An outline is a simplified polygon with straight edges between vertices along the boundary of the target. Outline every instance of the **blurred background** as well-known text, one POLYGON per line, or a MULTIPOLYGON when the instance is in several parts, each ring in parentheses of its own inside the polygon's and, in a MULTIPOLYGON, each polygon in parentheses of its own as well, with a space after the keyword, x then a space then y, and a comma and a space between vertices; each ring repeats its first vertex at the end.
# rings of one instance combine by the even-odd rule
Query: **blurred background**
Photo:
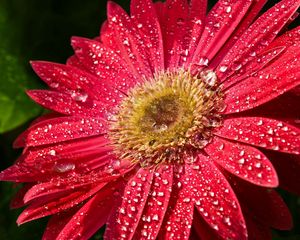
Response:
MULTIPOLYGON (((29 124, 34 118, 43 113, 43 109, 31 101, 25 93, 25 89, 46 88, 43 84, 34 74, 29 64, 29 60, 44 60, 64 63, 72 53, 70 42, 70 36, 80 36, 92 38, 98 35, 101 24, 106 19, 106 0, 34 0, 0 0, 0 152, 0 171, 11 165, 21 152, 12 148, 12 142, 29 124)), ((28 223, 18 227, 15 222, 21 210, 10 210, 9 205, 10 200, 17 188, 11 183, 0 183, 0 240, 40 240, 46 225, 47 218, 28 223)), ((293 214, 295 227, 290 231, 274 231, 274 239, 296 240, 300 238, 300 198, 283 191, 281 193, 293 214)), ((117 0, 127 11, 129 8, 129 0, 117 0)), ((101 231, 92 239, 101 239, 101 231)), ((215 4, 215 0, 209 0, 210 7, 215 4)), ((272 0, 266 8, 279 1, 272 0)))

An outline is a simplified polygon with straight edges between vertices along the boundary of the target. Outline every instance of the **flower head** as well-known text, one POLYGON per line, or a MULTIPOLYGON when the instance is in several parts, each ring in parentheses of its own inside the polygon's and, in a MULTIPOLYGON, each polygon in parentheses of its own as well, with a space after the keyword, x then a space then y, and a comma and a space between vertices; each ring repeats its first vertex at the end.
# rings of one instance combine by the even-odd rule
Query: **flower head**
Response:
POLYGON ((24 152, 15 164, 0 174, 2 180, 26 183, 13 204, 17 207, 28 205, 18 220, 19 224, 53 214, 42 239, 87 239, 106 223, 105 239, 197 239, 270 239, 270 228, 287 229, 291 227, 291 217, 281 197, 272 189, 281 184, 283 188, 299 193, 300 188, 287 180, 295 180, 297 176, 287 174, 293 167, 299 170, 300 138, 299 122, 294 110, 286 109, 286 103, 292 109, 296 109, 292 102, 299 98, 300 32, 299 27, 282 34, 282 30, 290 21, 300 4, 298 0, 283 0, 257 18, 266 0, 225 1, 221 0, 206 14, 206 0, 170 0, 154 3, 149 0, 132 0, 130 16, 114 3, 108 2, 108 19, 102 26, 100 36, 95 40, 73 37, 72 43, 75 53, 65 65, 38 61, 32 62, 33 69, 49 86, 50 90, 32 90, 27 93, 38 103, 54 112, 37 119, 15 142, 15 147, 24 147, 24 152))

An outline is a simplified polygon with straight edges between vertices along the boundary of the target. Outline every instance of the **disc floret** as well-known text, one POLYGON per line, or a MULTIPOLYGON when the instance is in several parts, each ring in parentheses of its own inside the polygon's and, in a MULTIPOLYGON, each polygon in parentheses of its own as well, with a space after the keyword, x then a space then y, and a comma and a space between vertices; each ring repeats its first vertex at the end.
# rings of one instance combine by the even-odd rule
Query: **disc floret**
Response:
POLYGON ((214 72, 209 70, 202 71, 197 74, 191 74, 191 71, 180 70, 176 72, 168 72, 156 74, 152 79, 138 85, 129 92, 127 96, 118 107, 117 113, 110 129, 110 136, 117 154, 133 162, 138 162, 143 166, 156 165, 160 163, 169 163, 171 162, 182 163, 183 159, 182 155, 191 150, 202 149, 210 142, 213 128, 221 125, 221 117, 219 114, 223 107, 223 97, 214 72))

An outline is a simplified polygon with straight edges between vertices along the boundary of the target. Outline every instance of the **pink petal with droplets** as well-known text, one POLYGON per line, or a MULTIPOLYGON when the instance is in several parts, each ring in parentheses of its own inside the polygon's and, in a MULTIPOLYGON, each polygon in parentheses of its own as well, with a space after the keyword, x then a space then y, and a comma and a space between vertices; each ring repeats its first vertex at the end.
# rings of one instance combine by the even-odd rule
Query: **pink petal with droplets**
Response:
POLYGON ((149 62, 151 65, 152 72, 158 71, 162 71, 164 68, 164 59, 163 46, 162 35, 159 22, 157 16, 152 0, 132 0, 130 6, 131 12, 131 16, 135 21, 139 30, 141 36, 143 36, 143 40, 149 55, 149 62))
POLYGON ((207 6, 207 0, 191 0, 190 3, 189 9, 189 13, 187 27, 187 31, 191 33, 188 36, 188 40, 185 41, 185 48, 187 52, 186 60, 186 64, 190 64, 191 61, 198 44, 202 34, 204 27, 206 14, 207 6))
POLYGON ((171 196, 169 203, 162 226, 161 230, 158 236, 158 239, 170 239, 185 240, 189 239, 190 231, 192 226, 194 206, 194 202, 192 196, 192 188, 190 180, 189 181, 190 175, 184 170, 184 166, 174 166, 173 184, 171 196))
POLYGON ((153 177, 153 172, 147 169, 140 168, 136 174, 129 180, 126 187, 124 191, 123 199, 121 204, 117 211, 116 216, 111 218, 108 222, 106 231, 103 239, 116 239, 121 236, 122 238, 130 240, 132 239, 142 215, 150 190, 153 177))
POLYGON ((152 75, 151 67, 149 62, 147 49, 144 44, 143 36, 138 32, 137 27, 134 22, 126 13, 120 6, 112 2, 108 2, 107 8, 107 12, 109 25, 112 29, 114 33, 113 38, 113 43, 115 44, 115 48, 119 50, 121 56, 126 62, 131 70, 141 76, 148 77, 152 75))
POLYGON ((168 69, 176 69, 179 65, 180 60, 182 56, 180 55, 184 54, 184 47, 185 35, 187 35, 187 30, 188 12, 189 8, 188 4, 186 0, 166 0, 164 8, 164 15, 160 18, 164 44, 165 68, 168 69))
POLYGON ((100 81, 106 82, 115 90, 115 94, 119 94, 118 91, 122 91, 127 92, 128 89, 132 87, 141 80, 139 75, 133 73, 124 59, 115 51, 107 47, 103 44, 97 41, 89 39, 78 37, 72 37, 71 43, 75 51, 76 55, 88 70, 95 75, 101 79, 100 81))
POLYGON ((197 160, 194 164, 186 166, 186 173, 190 180, 189 184, 191 187, 190 191, 195 202, 195 205, 200 214, 203 218, 219 235, 225 239, 229 239, 238 240, 247 239, 247 233, 244 218, 237 199, 231 187, 223 175, 213 163, 203 155, 198 155, 197 160))
POLYGON ((115 202, 115 195, 119 194, 119 192, 112 189, 122 189, 120 182, 116 182, 118 183, 111 184, 106 188, 99 192, 85 204, 83 206, 77 213, 73 215, 72 219, 67 223, 58 236, 57 239, 64 240, 70 240, 68 239, 77 240, 88 239, 100 228, 105 224, 107 220, 110 215, 112 209, 115 202))
POLYGON ((87 97, 90 97, 106 104, 113 105, 110 103, 120 101, 120 94, 116 93, 114 89, 111 86, 109 81, 105 79, 101 81, 97 77, 77 68, 70 66, 55 63, 38 61, 32 61, 31 64, 36 73, 50 86, 52 90, 63 92, 71 95, 74 100, 81 101, 80 96, 85 102, 87 97))
POLYGON ((282 95, 273 100, 253 109, 249 110, 245 112, 241 113, 241 115, 249 117, 250 116, 259 116, 269 118, 273 118, 281 120, 286 121, 292 125, 293 125, 297 126, 297 122, 299 122, 300 112, 300 104, 296 104, 300 101, 300 95, 298 96, 292 93, 293 92, 289 92, 287 93, 282 95))
MULTIPOLYGON (((253 59, 250 63, 244 66, 239 73, 235 74, 231 77, 230 81, 225 81, 223 84, 225 90, 226 88, 226 90, 232 86, 239 83, 248 78, 253 76, 257 76, 258 72, 270 64, 282 55, 286 49, 286 47, 284 46, 280 46, 264 51, 253 59)), ((238 68, 241 66, 237 66, 238 68)))
POLYGON ((75 55, 73 55, 67 59, 66 64, 66 65, 71 66, 84 70, 86 70, 84 65, 80 62, 79 58, 75 55))
POLYGON ((37 199, 24 210, 18 218, 17 221, 18 225, 22 224, 29 221, 50 215, 52 215, 65 210, 73 207, 77 205, 93 195, 101 189, 105 184, 98 184, 89 189, 78 189, 78 191, 68 192, 67 190, 61 197, 60 193, 55 199, 47 198, 43 198, 37 199))
POLYGON ((249 26, 259 14, 263 7, 267 1, 268 0, 253 0, 247 13, 241 21, 230 37, 228 41, 224 44, 223 45, 221 49, 210 63, 210 67, 214 69, 215 69, 222 60, 227 53, 228 53, 228 49, 231 49, 234 45, 235 43, 241 36, 249 26))
POLYGON ((260 117, 243 117, 239 118, 235 118, 229 119, 224 120, 223 127, 216 131, 215 134, 221 137, 249 144, 260 147, 282 152, 284 152, 296 154, 300 154, 300 131, 298 128, 277 120, 260 117))
POLYGON ((193 225, 193 229, 197 236, 196 240, 200 239, 203 240, 210 239, 217 240, 221 240, 221 238, 216 231, 211 228, 208 224, 202 217, 198 211, 199 210, 195 210, 194 213, 193 225))
POLYGON ((173 166, 167 167, 162 166, 155 171, 152 184, 148 198, 142 214, 142 217, 137 228, 136 233, 133 239, 155 240, 156 239, 162 224, 164 217, 165 213, 167 210, 172 188, 173 180, 173 166))
POLYGON ((196 50, 194 54, 193 63, 195 64, 199 64, 199 60, 204 57, 211 60, 220 49, 223 45, 228 39, 237 26, 241 20, 245 15, 251 4, 252 0, 237 1, 235 0, 219 0, 218 2, 209 13, 205 21, 205 27, 198 45, 196 50))
POLYGON ((249 77, 240 83, 226 90, 226 94, 224 102, 228 105, 225 111, 226 114, 244 111, 253 108, 269 101, 279 96, 300 84, 299 62, 296 57, 294 60, 289 59, 283 62, 278 61, 270 66, 258 72, 256 76, 249 77))
POLYGON ((93 117, 97 117, 102 116, 106 117, 114 112, 111 104, 107 105, 92 99, 88 97, 87 93, 79 93, 72 95, 70 95, 58 92, 46 90, 30 90, 26 92, 33 100, 42 106, 46 108, 65 115, 72 115, 93 117))
MULTIPOLYGON (((300 26, 290 31, 277 38, 265 48, 262 52, 258 53, 255 52, 251 53, 251 59, 249 59, 249 63, 242 67, 241 65, 236 67, 240 68, 239 73, 233 73, 233 76, 230 77, 230 81, 226 81, 224 78, 224 87, 227 88, 251 76, 256 75, 258 71, 264 68, 272 63, 278 59, 280 62, 279 56, 283 59, 296 57, 295 50, 293 47, 299 43, 300 39, 300 26), (293 48, 291 49, 288 48, 293 48)), ((222 67, 221 65, 218 71, 221 71, 222 67)), ((218 76, 220 74, 217 72, 218 76)))
POLYGON ((227 70, 226 72, 219 72, 218 74, 221 79, 224 79, 232 73, 241 69, 243 65, 246 65, 253 56, 255 54, 257 54, 262 50, 269 44, 270 44, 277 35, 280 30, 284 27, 286 23, 289 19, 295 12, 298 8, 300 4, 300 0, 283 0, 265 13, 254 22, 243 34, 235 43, 233 47, 229 50, 224 58, 220 64, 220 66, 226 66, 227 70))
POLYGON ((50 240, 57 239, 57 238, 59 234, 66 225, 72 218, 76 213, 78 211, 78 207, 75 207, 71 209, 64 212, 58 213, 51 217, 47 225, 47 227, 43 235, 42 240, 50 240))
POLYGON ((89 119, 80 117, 60 117, 40 122, 32 126, 21 135, 15 142, 15 146, 19 147, 28 146, 36 146, 56 143, 65 141, 72 140, 79 138, 89 137, 103 134, 107 132, 107 125, 106 121, 102 119, 90 118, 89 119))
POLYGON ((275 170, 271 163, 266 156, 257 149, 249 146, 237 143, 234 143, 215 137, 212 143, 209 144, 205 149, 209 156, 226 170, 239 177, 254 184, 266 187, 278 187, 278 178, 275 170))
MULTIPOLYGON (((253 108, 271 100, 294 88, 295 87, 300 84, 300 74, 298 70, 300 65, 298 60, 300 57, 300 52, 298 48, 300 32, 297 30, 289 34, 295 38, 290 42, 286 40, 286 46, 278 46, 274 49, 270 49, 272 55, 278 55, 282 50, 281 56, 275 61, 264 68, 256 72, 254 71, 253 75, 249 76, 246 75, 239 83, 229 87, 230 82, 226 83, 227 88, 225 92, 228 93, 225 98, 225 102, 228 106, 224 113, 231 113, 243 111, 253 108), (282 47, 286 48, 285 51, 282 47)), ((261 61, 262 66, 265 61, 261 61)), ((235 78, 233 82, 237 81, 235 78)))

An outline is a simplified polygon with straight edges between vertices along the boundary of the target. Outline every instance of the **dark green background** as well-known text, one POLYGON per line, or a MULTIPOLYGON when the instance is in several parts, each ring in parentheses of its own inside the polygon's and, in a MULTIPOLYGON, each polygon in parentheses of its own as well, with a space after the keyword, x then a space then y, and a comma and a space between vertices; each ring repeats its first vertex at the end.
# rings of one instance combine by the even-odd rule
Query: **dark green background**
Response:
MULTIPOLYGON (((44 111, 29 99, 24 92, 26 89, 39 88, 45 87, 32 71, 29 64, 29 60, 45 60, 63 63, 73 53, 70 44, 70 37, 75 35, 92 38, 98 35, 99 29, 106 16, 106 0, 101 0, 0 0, 0 147, 1 155, 0 170, 4 169, 12 164, 20 152, 11 148, 13 141, 19 133, 27 127, 30 121, 44 111)), ((33 240, 40 239, 46 225, 47 219, 40 220, 17 227, 15 223, 20 210, 9 210, 9 201, 15 191, 11 183, 0 183, 0 240, 33 240)), ((294 216, 296 228, 289 232, 274 232, 274 239, 300 239, 299 207, 300 203, 299 198, 282 192, 294 216)), ((129 6, 129 0, 116 1, 128 10, 129 6)), ((101 240, 101 232, 94 237, 101 240)), ((209 1, 210 7, 217 1, 209 1)))

